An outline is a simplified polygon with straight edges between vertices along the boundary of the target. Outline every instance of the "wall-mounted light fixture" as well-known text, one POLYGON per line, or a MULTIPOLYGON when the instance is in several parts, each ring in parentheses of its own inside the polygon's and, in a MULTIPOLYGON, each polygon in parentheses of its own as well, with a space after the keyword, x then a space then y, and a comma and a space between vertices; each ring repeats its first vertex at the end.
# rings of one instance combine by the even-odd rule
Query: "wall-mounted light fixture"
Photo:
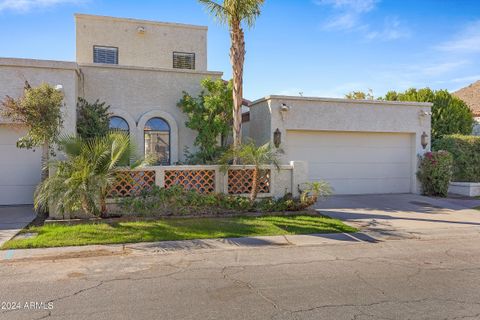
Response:
POLYGON ((137 29, 137 33, 139 34, 143 34, 141 35, 145 34, 146 30, 144 26, 138 26, 137 29))
POLYGON ((280 111, 282 119, 282 121, 284 121, 287 114, 290 109, 291 108, 284 103, 282 103, 280 107, 280 111))
POLYGON ((423 132, 421 136, 421 144, 423 148, 423 149, 427 149, 426 148, 428 144, 428 138, 429 136, 425 133, 427 132, 423 132))
POLYGON ((419 119, 420 123, 420 125, 424 125, 423 124, 424 119, 432 115, 432 112, 427 111, 423 110, 420 110, 418 114, 419 119))
POLYGON ((277 128, 274 132, 273 137, 273 141, 276 148, 280 148, 279 147, 281 143, 281 131, 277 128))

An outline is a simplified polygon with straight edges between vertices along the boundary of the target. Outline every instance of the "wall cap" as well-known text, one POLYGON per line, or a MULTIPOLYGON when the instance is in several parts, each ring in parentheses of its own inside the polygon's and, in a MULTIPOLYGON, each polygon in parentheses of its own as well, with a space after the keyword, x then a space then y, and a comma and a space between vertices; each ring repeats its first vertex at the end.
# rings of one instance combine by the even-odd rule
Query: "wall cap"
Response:
POLYGON ((78 65, 81 68, 93 68, 106 69, 129 70, 137 70, 142 71, 161 72, 179 73, 190 74, 197 74, 209 76, 222 76, 224 72, 216 71, 205 71, 182 69, 165 68, 147 67, 134 66, 122 65, 104 64, 98 63, 83 63, 78 65))
POLYGON ((361 100, 341 98, 314 97, 287 96, 281 95, 270 95, 265 97, 258 99, 252 102, 248 107, 252 107, 255 105, 265 101, 277 100, 294 101, 304 101, 327 102, 332 102, 350 104, 358 104, 381 105, 398 105, 403 106, 426 107, 430 107, 434 104, 427 102, 408 102, 394 101, 372 100, 361 100))
POLYGON ((47 60, 37 59, 15 58, 10 58, 4 57, 0 59, 0 66, 13 67, 36 68, 56 69, 71 70, 76 71, 78 70, 78 66, 76 62, 67 61, 47 60))
POLYGON ((208 30, 208 27, 206 26, 187 24, 167 22, 155 21, 151 20, 147 20, 128 18, 114 17, 110 16, 94 15, 88 14, 74 13, 75 20, 82 19, 97 20, 123 22, 135 24, 147 24, 152 25, 174 27, 185 28, 201 30, 208 30))

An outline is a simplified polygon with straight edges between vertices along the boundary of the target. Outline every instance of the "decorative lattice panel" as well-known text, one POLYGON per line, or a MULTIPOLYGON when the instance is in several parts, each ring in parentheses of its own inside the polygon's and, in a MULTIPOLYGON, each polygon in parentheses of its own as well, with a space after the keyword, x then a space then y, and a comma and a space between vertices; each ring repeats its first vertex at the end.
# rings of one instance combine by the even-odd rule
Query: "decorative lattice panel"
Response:
MULTIPOLYGON (((250 193, 252 188, 252 181, 253 169, 229 169, 228 172, 228 194, 243 194, 250 193)), ((271 173, 269 169, 260 170, 259 193, 270 193, 270 181, 271 173)))
POLYGON ((210 193, 215 192, 215 170, 165 170, 164 183, 165 189, 175 185, 181 185, 184 189, 197 191, 197 192, 206 194, 210 193))
POLYGON ((116 182, 113 186, 109 194, 109 197, 126 197, 138 195, 144 190, 151 189, 155 184, 155 171, 118 171, 116 174, 116 182))

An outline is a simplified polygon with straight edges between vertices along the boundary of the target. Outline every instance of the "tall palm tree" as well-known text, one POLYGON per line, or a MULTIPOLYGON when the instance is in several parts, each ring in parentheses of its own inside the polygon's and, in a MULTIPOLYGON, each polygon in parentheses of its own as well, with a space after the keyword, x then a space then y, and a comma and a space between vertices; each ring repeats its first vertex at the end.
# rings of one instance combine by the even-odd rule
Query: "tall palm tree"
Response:
POLYGON ((228 25, 230 32, 231 43, 230 54, 230 59, 233 71, 233 142, 234 148, 238 148, 241 143, 241 134, 242 112, 241 110, 243 98, 243 71, 245 56, 245 47, 244 32, 241 24, 244 23, 249 27, 253 27, 256 19, 260 14, 260 8, 263 4, 265 0, 223 0, 223 5, 211 0, 197 0, 201 3, 204 4, 214 18, 218 20, 221 24, 228 25))
POLYGON ((279 157, 283 150, 274 147, 271 143, 267 143, 261 146, 257 146, 253 141, 249 141, 248 143, 242 144, 237 148, 232 147, 229 151, 225 153, 221 160, 222 168, 224 171, 228 170, 228 164, 234 159, 238 159, 242 165, 252 165, 254 166, 252 174, 252 188, 250 194, 250 200, 255 201, 259 192, 260 182, 262 171, 261 167, 265 165, 274 165, 279 170, 279 157))
POLYGON ((86 140, 78 137, 64 137, 60 140, 59 144, 66 156, 66 160, 55 160, 49 164, 56 172, 38 186, 35 193, 34 202, 35 208, 43 211, 48 210, 49 206, 60 214, 71 213, 82 211, 87 214, 98 216, 106 214, 106 197, 115 180, 116 168, 129 163, 133 148, 128 135, 118 132, 113 132, 104 136, 86 140))

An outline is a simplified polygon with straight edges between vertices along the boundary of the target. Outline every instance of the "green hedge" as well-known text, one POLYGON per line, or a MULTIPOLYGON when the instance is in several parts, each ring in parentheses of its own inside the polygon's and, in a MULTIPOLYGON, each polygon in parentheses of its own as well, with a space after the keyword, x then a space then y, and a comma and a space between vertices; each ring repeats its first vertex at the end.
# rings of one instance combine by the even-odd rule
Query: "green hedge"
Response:
POLYGON ((453 157, 453 181, 466 182, 480 182, 480 136, 469 136, 454 134, 456 135, 448 135, 435 141, 433 145, 433 150, 445 150, 451 153, 453 157))

